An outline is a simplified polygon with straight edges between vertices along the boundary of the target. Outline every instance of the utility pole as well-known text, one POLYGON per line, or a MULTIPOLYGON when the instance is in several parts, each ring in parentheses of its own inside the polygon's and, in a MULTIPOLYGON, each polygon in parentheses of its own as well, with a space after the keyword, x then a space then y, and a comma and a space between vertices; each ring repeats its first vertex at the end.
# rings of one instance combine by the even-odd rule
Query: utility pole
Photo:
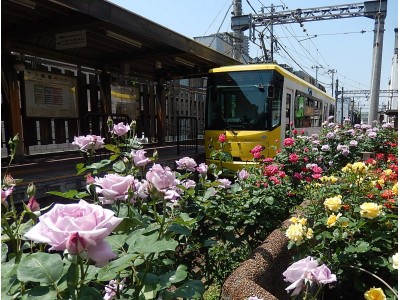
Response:
POLYGON ((336 80, 335 97, 335 122, 338 122, 337 117, 338 119, 338 100, 339 90, 338 92, 339 81, 337 78, 336 80))
MULTIPOLYGON (((273 48, 274 44, 273 46, 274 41, 273 30, 273 24, 271 21, 270 28, 270 49, 271 63, 273 63, 273 56, 274 50, 273 48)), ((271 13, 272 15, 275 11, 275 8, 273 4, 271 4, 271 13)))
POLYGON ((332 75, 332 98, 334 94, 334 73, 335 73, 338 71, 334 69, 330 69, 329 68, 328 73, 331 73, 332 75))
MULTIPOLYGON (((240 61, 242 53, 243 45, 242 46, 243 40, 243 34, 242 30, 238 29, 234 29, 233 31, 234 39, 234 47, 233 52, 234 50, 233 56, 235 59, 240 61)), ((242 16, 242 1, 240 0, 235 0, 233 10, 233 16, 238 17, 242 16)))
POLYGON ((344 88, 342 86, 342 90, 341 103, 341 122, 339 122, 343 125, 344 109, 344 99, 343 92, 344 88))
POLYGON ((371 85, 371 102, 370 109, 368 117, 368 124, 372 126, 373 121, 377 120, 378 116, 379 98, 380 83, 381 75, 382 54, 383 46, 383 39, 385 18, 386 8, 386 0, 382 4, 383 8, 379 3, 379 10, 374 16, 375 20, 374 33, 373 56, 372 68, 371 85), (383 12, 382 14, 381 9, 383 12))
POLYGON ((319 66, 313 66, 310 68, 314 69, 315 68, 316 69, 315 84, 317 87, 318 85, 318 69, 323 67, 319 66))

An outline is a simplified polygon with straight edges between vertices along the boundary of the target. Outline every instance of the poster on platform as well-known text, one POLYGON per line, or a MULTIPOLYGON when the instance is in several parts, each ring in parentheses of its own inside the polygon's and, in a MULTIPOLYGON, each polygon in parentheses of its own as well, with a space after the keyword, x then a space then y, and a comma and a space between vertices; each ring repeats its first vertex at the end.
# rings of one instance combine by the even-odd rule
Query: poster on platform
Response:
POLYGON ((69 118, 79 118, 76 93, 77 85, 77 81, 75 77, 34 70, 25 70, 24 75, 25 90, 26 116, 31 117, 69 118))

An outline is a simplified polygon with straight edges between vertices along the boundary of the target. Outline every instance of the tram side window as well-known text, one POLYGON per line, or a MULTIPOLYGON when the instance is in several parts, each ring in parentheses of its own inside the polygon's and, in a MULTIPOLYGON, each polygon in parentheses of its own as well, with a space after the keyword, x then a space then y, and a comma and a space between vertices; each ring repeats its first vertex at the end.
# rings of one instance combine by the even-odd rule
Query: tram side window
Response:
POLYGON ((329 106, 329 116, 335 116, 335 106, 331 104, 329 106))
POLYGON ((295 99, 295 127, 303 128, 310 127, 317 127, 321 126, 322 116, 322 105, 321 101, 303 96, 304 95, 298 95, 295 99))

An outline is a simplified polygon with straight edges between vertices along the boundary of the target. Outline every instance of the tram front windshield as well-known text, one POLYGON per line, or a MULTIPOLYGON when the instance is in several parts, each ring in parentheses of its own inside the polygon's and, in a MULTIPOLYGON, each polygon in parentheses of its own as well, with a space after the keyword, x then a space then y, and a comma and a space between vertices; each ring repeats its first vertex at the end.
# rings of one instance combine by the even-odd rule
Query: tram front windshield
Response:
POLYGON ((217 73, 212 73, 208 79, 207 106, 207 116, 206 129, 215 130, 232 129, 255 130, 265 130, 267 127, 268 105, 268 87, 272 79, 273 71, 265 70, 263 71, 256 71, 217 73))

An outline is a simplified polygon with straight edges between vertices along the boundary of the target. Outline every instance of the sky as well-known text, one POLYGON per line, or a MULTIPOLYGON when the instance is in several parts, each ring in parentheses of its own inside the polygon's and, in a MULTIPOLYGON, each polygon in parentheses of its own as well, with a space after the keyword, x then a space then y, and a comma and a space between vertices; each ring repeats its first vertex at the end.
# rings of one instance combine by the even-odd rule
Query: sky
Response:
MULTIPOLYGON (((328 93, 331 95, 332 73, 327 70, 337 70, 334 74, 334 81, 339 80, 339 90, 370 90, 371 82, 374 35, 374 20, 366 17, 356 17, 344 19, 304 22, 302 28, 298 23, 282 25, 275 25, 273 30, 281 48, 274 51, 274 60, 281 64, 288 64, 296 70, 303 70, 310 74, 326 87, 328 93)), ((231 32, 232 0, 174 0, 170 1, 160 0, 110 0, 115 4, 189 38, 210 35, 219 32, 231 32)), ((360 4, 364 1, 334 0, 308 0, 242 0, 242 11, 244 15, 260 13, 262 7, 276 6, 275 10, 279 11, 283 9, 290 10, 303 9, 346 4, 360 4)), ((387 15, 385 19, 382 62, 381 81, 380 90, 388 89, 395 43, 394 29, 398 27, 398 0, 387 0, 387 15)), ((250 43, 250 56, 254 58, 263 56, 259 40, 250 43)), ((368 107, 368 99, 364 94, 356 98, 360 106, 368 107)), ((385 97, 381 97, 380 102, 386 102, 385 97)), ((249 35, 249 31, 245 31, 244 35, 249 35)), ((261 26, 256 30, 264 30, 261 26)), ((270 43, 268 38, 266 45, 270 43)))

